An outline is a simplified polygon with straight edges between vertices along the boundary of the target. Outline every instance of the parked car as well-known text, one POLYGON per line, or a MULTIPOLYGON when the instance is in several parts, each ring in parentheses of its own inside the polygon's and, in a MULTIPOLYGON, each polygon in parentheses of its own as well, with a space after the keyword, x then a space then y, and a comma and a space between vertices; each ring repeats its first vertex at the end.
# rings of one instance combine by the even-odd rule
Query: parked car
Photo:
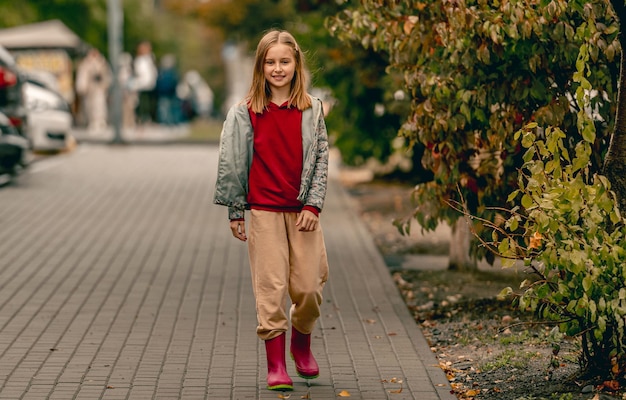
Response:
POLYGON ((66 149, 69 145, 71 138, 70 132, 73 125, 73 118, 69 104, 62 96, 62 95, 51 87, 47 85, 45 81, 38 80, 29 76, 24 84, 24 91, 25 103, 28 115, 26 126, 27 135, 34 151, 57 151, 66 149))
POLYGON ((4 47, 0 46, 0 111, 8 118, 10 122, 22 136, 26 137, 26 128, 27 112, 25 108, 24 101, 23 85, 25 81, 24 75, 18 68, 13 57, 4 47))
POLYGON ((4 185, 12 180, 22 168, 26 167, 26 160, 30 145, 28 140, 24 136, 20 134, 16 128, 5 114, 0 113, 0 185, 4 185))

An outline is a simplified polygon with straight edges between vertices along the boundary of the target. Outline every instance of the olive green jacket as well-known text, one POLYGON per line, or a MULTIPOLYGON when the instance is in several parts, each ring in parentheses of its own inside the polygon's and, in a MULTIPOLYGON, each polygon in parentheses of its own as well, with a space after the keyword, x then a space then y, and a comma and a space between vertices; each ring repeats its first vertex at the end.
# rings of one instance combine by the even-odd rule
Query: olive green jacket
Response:
MULTIPOLYGON (((228 215, 230 220, 243 219, 247 208, 248 180, 253 154, 253 130, 246 103, 241 103, 232 107, 229 111, 223 126, 220 143, 217 176, 214 199, 215 204, 228 206, 228 215)), ((319 99, 312 97, 312 107, 303 111, 302 120, 303 167, 301 175, 301 181, 298 199, 304 205, 314 206, 322 211, 325 198, 327 185, 329 149, 328 138, 323 113, 322 103, 319 99)))

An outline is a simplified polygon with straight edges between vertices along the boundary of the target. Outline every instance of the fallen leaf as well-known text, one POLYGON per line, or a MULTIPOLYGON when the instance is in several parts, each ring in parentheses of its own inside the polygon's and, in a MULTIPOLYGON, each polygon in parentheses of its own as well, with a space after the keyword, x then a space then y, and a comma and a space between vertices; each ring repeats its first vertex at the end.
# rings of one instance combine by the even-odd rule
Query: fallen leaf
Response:
POLYGON ((309 393, 306 394, 300 397, 302 399, 310 399, 309 393))
POLYGON ((388 336, 395 336, 398 334, 394 332, 390 332, 389 331, 388 336))
POLYGON ((337 396, 340 397, 349 397, 351 396, 349 392, 345 390, 341 391, 337 396))
POLYGON ((372 319, 365 319, 364 321, 367 323, 371 324, 375 324, 376 322, 376 320, 372 319))
POLYGON ((620 386, 619 382, 614 380, 609 380, 611 381, 604 381, 603 384, 604 387, 609 389, 613 391, 615 391, 619 390, 620 386))
POLYGON ((389 390, 389 393, 393 393, 395 394, 402 393, 403 388, 399 388, 401 389, 393 390, 389 390))
POLYGON ((278 394, 278 398, 281 399, 289 399, 291 395, 289 394, 278 394))

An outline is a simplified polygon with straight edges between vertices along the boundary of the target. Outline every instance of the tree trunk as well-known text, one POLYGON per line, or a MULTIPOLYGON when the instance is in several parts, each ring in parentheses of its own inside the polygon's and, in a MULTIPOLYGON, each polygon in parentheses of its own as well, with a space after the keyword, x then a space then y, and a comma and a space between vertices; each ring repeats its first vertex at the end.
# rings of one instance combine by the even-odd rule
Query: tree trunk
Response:
POLYGON ((604 162, 602 173, 608 178, 611 183, 611 188, 617 195, 619 208, 623 215, 626 211, 626 60, 624 56, 624 51, 626 48, 626 40, 624 35, 626 20, 626 8, 623 0, 610 0, 619 19, 620 29, 619 38, 621 46, 620 55, 620 72, 618 84, 618 95, 616 116, 614 130, 612 134, 608 150, 604 162))
POLYGON ((475 258, 471 257, 470 252, 470 244, 472 236, 469 225, 469 222, 466 217, 460 217, 452 227, 452 232, 450 246, 449 264, 447 269, 458 271, 473 271, 477 270, 477 263, 475 258))

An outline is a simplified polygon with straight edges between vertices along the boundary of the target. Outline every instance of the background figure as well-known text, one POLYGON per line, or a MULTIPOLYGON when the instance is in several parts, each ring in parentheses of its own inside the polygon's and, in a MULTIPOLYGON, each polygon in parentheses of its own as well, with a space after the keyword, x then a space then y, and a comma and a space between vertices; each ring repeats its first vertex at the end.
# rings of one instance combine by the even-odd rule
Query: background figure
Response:
POLYGON ((83 100, 84 108, 87 125, 89 130, 98 130, 105 129, 107 125, 108 111, 107 102, 108 91, 112 81, 112 73, 107 61, 96 48, 92 48, 81 62, 77 69, 76 84, 76 92, 83 100))
POLYGON ((155 91, 157 99, 157 121, 162 124, 171 125, 177 124, 180 120, 179 115, 179 102, 177 96, 178 74, 176 68, 176 63, 175 56, 171 54, 167 54, 161 58, 160 67, 157 78, 155 91))
POLYGON ((204 118, 210 118, 213 112, 214 94, 212 90, 207 83, 196 70, 191 70, 186 72, 184 78, 177 88, 177 97, 182 101, 181 110, 183 119, 188 121, 197 117, 204 118))
POLYGON ((154 90, 158 72, 155 63, 151 45, 149 41, 142 41, 137 48, 137 53, 133 65, 133 78, 129 81, 128 88, 138 94, 138 103, 136 109, 136 114, 137 122, 141 124, 149 122, 153 120, 154 110, 154 90))
POLYGON ((138 101, 136 92, 129 87, 129 83, 133 76, 133 62, 132 55, 124 51, 119 57, 118 74, 119 83, 122 90, 122 124, 124 128, 135 128, 135 110, 138 101))

